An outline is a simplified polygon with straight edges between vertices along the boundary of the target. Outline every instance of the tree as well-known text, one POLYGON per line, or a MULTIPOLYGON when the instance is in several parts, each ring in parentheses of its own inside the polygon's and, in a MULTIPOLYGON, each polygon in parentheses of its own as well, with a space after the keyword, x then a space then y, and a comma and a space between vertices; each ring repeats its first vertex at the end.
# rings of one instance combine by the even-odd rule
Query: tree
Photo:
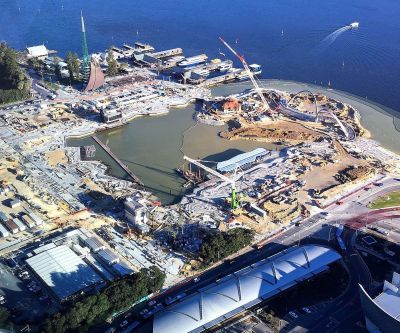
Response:
POLYGON ((58 313, 47 319, 41 328, 41 332, 48 333, 83 332, 90 331, 92 327, 100 323, 113 313, 119 311, 126 309, 141 299, 145 296, 161 289, 164 283, 165 278, 165 274, 154 266, 147 269, 143 269, 134 274, 113 282, 98 294, 87 297, 78 302, 73 302, 63 313, 58 313))
POLYGON ((109 49, 107 54, 107 58, 106 58, 108 66, 107 71, 107 75, 112 76, 118 74, 118 68, 119 66, 117 61, 114 57, 113 52, 111 49, 109 49))
POLYGON ((36 70, 38 70, 42 68, 43 63, 37 58, 33 57, 28 60, 28 64, 33 68, 36 70))
POLYGON ((18 55, 15 50, 9 47, 4 43, 0 43, 0 103, 7 103, 17 101, 23 99, 28 98, 31 86, 31 80, 18 64, 17 59, 18 55))
POLYGON ((67 52, 66 59, 67 66, 70 74, 70 76, 73 80, 78 81, 80 80, 80 61, 78 56, 77 53, 67 52))
POLYGON ((9 319, 10 315, 7 309, 3 307, 0 307, 0 328, 4 328, 6 327, 10 324, 9 319))
POLYGON ((251 244, 254 238, 254 233, 252 230, 241 228, 236 228, 224 233, 220 232, 216 234, 209 234, 203 241, 199 254, 203 260, 205 264, 210 264, 218 261, 234 253, 251 244))

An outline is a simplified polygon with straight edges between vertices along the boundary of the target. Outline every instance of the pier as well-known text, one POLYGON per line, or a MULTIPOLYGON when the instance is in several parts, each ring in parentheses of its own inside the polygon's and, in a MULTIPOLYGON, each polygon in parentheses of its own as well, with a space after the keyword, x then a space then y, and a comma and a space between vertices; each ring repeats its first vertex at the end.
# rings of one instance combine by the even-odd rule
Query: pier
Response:
POLYGON ((208 87, 222 83, 234 80, 240 79, 244 79, 248 77, 247 73, 245 71, 238 69, 233 69, 233 70, 224 75, 222 75, 204 80, 201 84, 203 86, 208 87))
POLYGON ((186 69, 184 69, 185 75, 189 75, 194 72, 203 71, 207 70, 208 71, 213 72, 211 71, 221 70, 221 68, 232 68, 233 62, 230 60, 224 60, 226 61, 217 62, 213 63, 213 62, 186 69))
POLYGON ((165 58, 167 57, 179 55, 183 53, 183 52, 182 48, 173 48, 175 49, 171 49, 157 52, 151 54, 152 57, 159 59, 165 58))
POLYGON ((107 152, 111 158, 113 158, 118 165, 136 182, 139 184, 144 186, 143 182, 131 171, 129 169, 110 149, 110 148, 103 143, 97 136, 94 135, 90 137, 107 152))

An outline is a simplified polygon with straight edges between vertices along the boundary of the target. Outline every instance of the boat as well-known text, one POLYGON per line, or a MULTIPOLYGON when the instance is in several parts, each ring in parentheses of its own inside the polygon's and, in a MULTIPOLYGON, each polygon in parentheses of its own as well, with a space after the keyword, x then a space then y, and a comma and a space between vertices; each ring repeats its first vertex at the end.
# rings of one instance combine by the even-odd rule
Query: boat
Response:
POLYGON ((201 70, 197 70, 193 71, 193 73, 197 74, 201 76, 206 77, 210 75, 210 71, 205 69, 199 69, 201 70))
POLYGON ((227 61, 220 63, 220 65, 218 66, 218 70, 221 72, 223 72, 227 71, 231 69, 233 64, 231 61, 227 61))
POLYGON ((354 22, 350 24, 349 23, 349 27, 352 29, 357 29, 359 26, 359 22, 354 22))
POLYGON ((254 75, 258 75, 262 73, 262 70, 261 65, 256 64, 253 64, 249 65, 249 67, 251 71, 254 75))
POLYGON ((205 63, 208 58, 207 55, 203 54, 200 55, 187 58, 184 60, 179 62, 178 65, 180 67, 188 67, 195 66, 199 64, 205 63))

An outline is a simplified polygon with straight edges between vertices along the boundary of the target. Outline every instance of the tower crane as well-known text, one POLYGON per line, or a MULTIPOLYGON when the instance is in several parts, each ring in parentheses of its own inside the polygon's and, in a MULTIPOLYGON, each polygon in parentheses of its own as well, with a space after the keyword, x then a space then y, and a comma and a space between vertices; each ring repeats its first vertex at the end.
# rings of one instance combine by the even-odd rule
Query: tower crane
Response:
POLYGON ((266 111, 270 109, 268 104, 265 98, 262 93, 262 91, 255 78, 253 73, 249 67, 243 55, 241 55, 236 51, 221 37, 219 37, 219 39, 235 56, 239 59, 247 73, 253 85, 261 100, 263 105, 263 109, 266 111))
POLYGON ((239 204, 239 199, 237 198, 236 191, 236 184, 235 180, 227 177, 226 176, 221 174, 215 170, 208 167, 204 165, 197 160, 192 159, 187 156, 183 156, 184 159, 193 164, 213 175, 217 177, 230 184, 231 184, 231 201, 230 206, 231 204, 231 209, 235 209, 238 208, 239 204))

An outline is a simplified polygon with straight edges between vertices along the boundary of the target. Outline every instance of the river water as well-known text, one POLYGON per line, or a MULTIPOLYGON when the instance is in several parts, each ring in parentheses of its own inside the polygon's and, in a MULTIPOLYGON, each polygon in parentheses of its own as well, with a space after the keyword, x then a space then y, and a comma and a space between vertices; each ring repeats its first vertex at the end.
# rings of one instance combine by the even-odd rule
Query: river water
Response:
MULTIPOLYGON (((193 119, 195 105, 180 109, 172 109, 166 116, 137 118, 123 127, 102 132, 97 135, 102 142, 106 143, 115 154, 142 180, 146 187, 154 193, 166 204, 177 202, 186 190, 182 186, 184 182, 174 170, 184 164, 182 151, 187 155, 193 158, 217 162, 234 156, 239 153, 251 150, 258 147, 263 147, 267 149, 279 149, 283 147, 271 144, 240 140, 230 141, 219 137, 218 132, 224 130, 226 126, 217 127, 195 123, 193 119)), ((400 133, 396 130, 394 125, 397 120, 395 111, 362 98, 339 91, 330 90, 309 84, 288 81, 268 80, 262 80, 263 87, 296 92, 306 89, 316 92, 320 92, 352 105, 359 110, 362 117, 362 123, 371 133, 372 137, 381 143, 385 147, 400 154, 400 133)), ((110 172, 117 177, 127 177, 126 173, 98 146, 95 158, 103 161, 110 166, 110 172)), ((250 87, 248 82, 221 86, 213 89, 213 95, 225 95, 243 91, 250 87)), ((69 140, 69 145, 83 145, 94 144, 93 140, 89 137, 69 140)))

